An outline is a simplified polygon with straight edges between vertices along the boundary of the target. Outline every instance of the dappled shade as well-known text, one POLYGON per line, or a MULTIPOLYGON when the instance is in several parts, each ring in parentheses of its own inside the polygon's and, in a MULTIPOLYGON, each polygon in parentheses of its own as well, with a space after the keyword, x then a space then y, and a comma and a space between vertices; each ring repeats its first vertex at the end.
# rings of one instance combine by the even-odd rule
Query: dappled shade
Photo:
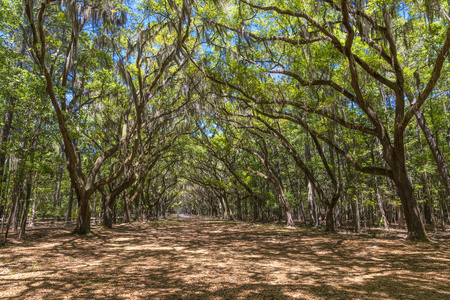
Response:
POLYGON ((439 246, 415 243, 392 236, 373 238, 367 235, 342 234, 328 234, 312 229, 288 229, 274 226, 237 222, 178 217, 165 221, 118 226, 115 230, 98 228, 88 236, 73 236, 67 229, 47 228, 32 229, 23 243, 11 244, 0 253, 0 298, 91 299, 330 299, 444 299, 450 297, 450 236, 442 234, 435 237, 440 242, 439 246))

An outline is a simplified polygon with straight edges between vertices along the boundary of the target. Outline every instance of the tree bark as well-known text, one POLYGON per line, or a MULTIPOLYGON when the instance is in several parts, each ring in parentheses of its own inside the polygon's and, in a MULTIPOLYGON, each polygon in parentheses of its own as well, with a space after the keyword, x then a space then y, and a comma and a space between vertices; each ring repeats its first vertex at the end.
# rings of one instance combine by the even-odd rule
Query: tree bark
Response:
POLYGON ((117 206, 116 204, 112 207, 114 208, 113 211, 113 223, 116 224, 117 222, 117 206))
POLYGON ((253 221, 257 221, 259 218, 259 208, 258 210, 259 204, 259 200, 258 202, 256 198, 253 198, 252 204, 251 207, 250 207, 253 214, 253 221))
POLYGON ((11 225, 11 219, 13 215, 14 214, 16 209, 15 207, 17 203, 15 202, 17 201, 13 201, 11 209, 8 217, 6 223, 5 229, 5 233, 3 237, 2 245, 4 245, 6 244, 9 231, 9 229, 11 225))
POLYGON ((107 227, 107 228, 111 229, 113 224, 113 218, 114 202, 110 198, 106 198, 105 200, 103 216, 103 226, 107 227))
POLYGON ((425 171, 423 174, 424 185, 423 187, 426 200, 424 204, 424 208, 425 220, 427 224, 431 224, 434 228, 436 227, 434 213, 433 203, 430 189, 429 182, 428 173, 425 171))
POLYGON ((22 206, 23 202, 20 202, 20 200, 23 194, 22 189, 22 187, 19 187, 19 192, 18 190, 17 196, 16 194, 14 200, 16 203, 14 207, 16 207, 12 216, 11 225, 13 229, 13 232, 17 232, 19 223, 20 221, 20 215, 22 210, 22 206))
MULTIPOLYGON (((123 223, 131 223, 131 217, 130 204, 129 204, 127 192, 125 190, 124 195, 124 210, 123 223)), ((161 202, 159 203, 161 206, 161 202)), ((159 200, 161 201, 161 199, 159 200)))
POLYGON ((385 210, 383 204, 383 200, 380 189, 379 190, 378 180, 376 176, 374 176, 374 180, 375 190, 377 201, 378 207, 381 217, 383 224, 385 230, 389 230, 389 223, 386 216, 385 210))
MULTIPOLYGON (((20 199, 23 199, 24 193, 22 185, 23 185, 24 181, 24 161, 23 163, 22 161, 18 163, 18 172, 19 172, 17 180, 14 185, 14 200, 13 200, 15 203, 14 207, 14 211, 12 215, 11 224, 13 228, 13 232, 17 232, 20 219, 20 214, 22 210, 22 206, 23 202, 20 202, 20 199)), ((22 143, 23 146, 25 146, 25 143, 22 143)))
POLYGON ((71 223, 72 217, 72 211, 74 195, 74 190, 72 185, 71 184, 70 191, 68 206, 68 210, 66 218, 66 223, 69 224, 71 223))
POLYGON ((60 196, 61 186, 64 169, 64 164, 61 164, 59 169, 58 178, 57 184, 55 190, 53 206, 53 220, 52 222, 54 226, 56 224, 57 214, 56 210, 57 206, 60 201, 60 196))
POLYGON ((237 218, 238 220, 242 220, 243 219, 242 216, 242 200, 239 194, 239 192, 237 192, 236 206, 237 212, 237 218))
POLYGON ((222 191, 222 195, 224 202, 226 206, 227 211, 228 209, 228 214, 229 220, 234 220, 233 213, 231 206, 229 204, 227 195, 225 191, 222 191))
POLYGON ((301 187, 301 177, 299 172, 298 175, 298 184, 297 191, 298 201, 298 205, 302 215, 304 224, 306 227, 307 223, 307 214, 305 210, 302 196, 301 187))
POLYGON ((97 193, 95 193, 94 196, 94 203, 93 216, 93 220, 94 224, 96 224, 96 220, 97 204, 97 193))
POLYGON ((279 187, 279 192, 278 190, 280 201, 283 205, 286 216, 286 225, 290 227, 294 226, 295 225, 293 220, 291 210, 290 205, 282 188, 283 187, 279 187))
POLYGON ((30 202, 32 186, 32 178, 31 175, 27 181, 25 188, 26 190, 25 206, 23 210, 22 216, 20 229, 18 237, 19 240, 22 240, 23 236, 25 233, 27 220, 30 202))
POLYGON ((424 241, 429 241, 429 240, 422 222, 419 209, 418 203, 414 194, 414 190, 406 169, 404 151, 397 151, 395 158, 391 161, 392 167, 392 179, 397 189, 397 192, 400 198, 408 231, 408 237, 411 239, 418 239, 424 241))
POLYGON ((221 192, 217 192, 215 196, 219 198, 219 208, 221 212, 222 218, 222 219, 226 220, 228 218, 227 209, 224 201, 223 196, 221 192))
POLYGON ((317 206, 314 200, 313 193, 312 185, 310 180, 308 178, 307 181, 307 200, 309 209, 310 225, 315 227, 319 227, 318 212, 317 206))
POLYGON ((76 226, 75 233, 80 234, 87 234, 90 232, 91 220, 91 208, 89 199, 90 197, 84 193, 80 195, 81 194, 77 193, 78 203, 78 213, 76 226))
POLYGON ((267 219, 264 204, 263 200, 260 198, 258 198, 258 206, 256 210, 257 216, 256 220, 257 219, 260 219, 263 224, 267 222, 267 219), (260 215, 260 218, 259 217, 260 215))
POLYGON ((160 199, 160 214, 161 212, 160 217, 162 219, 166 219, 166 214, 164 200, 164 196, 161 196, 160 199))
POLYGON ((354 230, 356 233, 360 233, 361 231, 361 224, 359 206, 359 201, 358 192, 356 192, 354 201, 352 201, 353 216, 354 220, 354 230))
POLYGON ((332 199, 329 202, 327 206, 326 219, 326 226, 325 231, 332 232, 334 233, 335 231, 335 225, 334 210, 337 204, 340 197, 340 194, 336 194, 338 195, 334 195, 332 199))
MULTIPOLYGON (((33 183, 33 178, 31 170, 27 171, 29 172, 28 178, 24 184, 24 188, 26 192, 25 201, 25 206, 23 210, 20 229, 18 237, 20 241, 25 233, 28 215, 29 208, 32 189, 33 183)), ((35 153, 37 146, 37 140, 35 137, 34 139, 31 143, 31 147, 27 150, 29 150, 30 161, 30 165, 34 166, 34 161, 35 153)), ((37 124, 38 128, 40 127, 41 120, 40 118, 37 124)), ((35 179, 37 179, 37 174, 36 172, 35 179)))
MULTIPOLYGON (((439 201, 441 209, 442 221, 441 219, 442 229, 444 232, 446 231, 447 221, 449 219, 448 210, 447 204, 446 204, 444 195, 442 194, 444 193, 439 193, 439 201)), ((438 182, 439 185, 442 183, 438 182)))
MULTIPOLYGON (((37 197, 37 188, 35 188, 34 193, 32 209, 32 212, 30 220, 30 227, 33 227, 35 224, 36 213, 37 197)), ((37 174, 36 177, 35 182, 37 182, 38 181, 37 174)))

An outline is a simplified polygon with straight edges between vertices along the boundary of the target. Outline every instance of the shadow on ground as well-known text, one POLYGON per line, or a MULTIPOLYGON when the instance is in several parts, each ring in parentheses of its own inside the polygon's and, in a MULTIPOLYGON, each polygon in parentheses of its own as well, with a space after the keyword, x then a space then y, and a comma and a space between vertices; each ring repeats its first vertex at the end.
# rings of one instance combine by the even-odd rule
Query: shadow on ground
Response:
POLYGON ((434 245, 417 244, 401 239, 383 239, 340 234, 326 235, 320 232, 298 229, 285 229, 248 223, 180 218, 166 221, 117 226, 114 230, 96 229, 93 234, 83 237, 72 235, 68 229, 36 229, 30 232, 25 242, 0 249, 0 298, 17 299, 264 299, 450 299, 450 241, 443 238, 434 245))

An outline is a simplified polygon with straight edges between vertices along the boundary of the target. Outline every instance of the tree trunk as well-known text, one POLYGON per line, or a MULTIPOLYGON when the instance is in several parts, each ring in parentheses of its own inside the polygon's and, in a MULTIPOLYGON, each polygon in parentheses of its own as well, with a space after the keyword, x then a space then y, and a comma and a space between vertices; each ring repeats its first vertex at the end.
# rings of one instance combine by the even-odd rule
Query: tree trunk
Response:
POLYGON ((139 221, 140 217, 140 208, 139 210, 140 206, 139 197, 137 197, 137 199, 135 201, 135 206, 134 204, 135 212, 135 217, 136 221, 139 221))
POLYGON ((237 212, 237 218, 238 220, 242 220, 243 219, 242 216, 242 200, 239 194, 237 194, 236 204, 237 212))
POLYGON ((429 182, 428 174, 426 171, 423 173, 424 187, 424 192, 426 197, 426 201, 424 204, 424 208, 425 217, 427 224, 431 224, 435 230, 436 226, 434 212, 433 203, 430 189, 429 182))
POLYGON ((23 198, 23 191, 22 187, 20 187, 20 191, 18 197, 15 199, 17 199, 16 210, 14 214, 12 222, 13 232, 17 232, 19 227, 20 219, 21 221, 21 216, 23 209, 23 202, 19 200, 23 198))
POLYGON ((107 228, 111 229, 113 224, 113 219, 114 201, 111 201, 111 198, 107 197, 105 200, 103 216, 103 226, 107 227, 107 228))
POLYGON ((314 200, 313 193, 312 185, 309 179, 307 179, 307 200, 309 209, 310 225, 315 227, 319 227, 318 212, 317 206, 314 200))
POLYGON ((19 200, 21 196, 21 190, 17 182, 23 182, 23 178, 24 168, 22 167, 17 167, 15 168, 19 168, 19 172, 18 181, 14 184, 13 191, 13 197, 11 206, 12 206, 6 223, 6 227, 4 236, 2 244, 5 245, 7 241, 7 238, 9 231, 11 225, 17 229, 17 217, 19 202, 19 200))
POLYGON ((214 202, 210 202, 211 212, 211 216, 213 217, 217 217, 218 215, 217 207, 214 202))
POLYGON ((326 226, 325 231, 332 232, 334 233, 335 231, 335 217, 334 210, 337 204, 340 197, 340 192, 336 193, 338 194, 333 195, 332 199, 328 202, 326 216, 326 226))
MULTIPOLYGON (((249 207, 250 205, 249 200, 246 200, 246 198, 242 199, 244 200, 243 205, 244 210, 243 213, 243 219, 248 217, 249 215, 249 207)), ((247 198, 247 199, 251 199, 252 198, 247 198)))
POLYGON ((140 202, 141 208, 141 212, 140 210, 141 216, 141 221, 144 222, 146 221, 146 210, 144 198, 144 193, 143 191, 140 195, 139 199, 138 201, 140 202))
MULTIPOLYGON (((35 224, 36 213, 37 197, 37 188, 35 187, 33 199, 32 211, 30 221, 30 227, 33 227, 35 224)), ((38 178, 36 176, 35 182, 39 181, 38 180, 38 178)))
POLYGON ((14 209, 13 213, 11 216, 11 224, 13 228, 13 232, 16 232, 18 228, 19 219, 20 215, 19 214, 21 211, 21 204, 20 199, 23 198, 23 190, 21 186, 21 185, 24 181, 24 167, 19 165, 19 172, 18 179, 16 182, 14 186, 14 200, 13 200, 15 204, 13 205, 14 209))
MULTIPOLYGON (((23 210, 22 218, 21 222, 20 231, 18 237, 20 241, 25 233, 28 214, 29 208, 32 189, 33 183, 33 176, 31 172, 32 171, 29 171, 28 180, 27 178, 25 185, 24 183, 24 188, 26 192, 25 199, 25 206, 23 210)), ((34 159, 35 151, 37 146, 37 142, 35 138, 32 143, 30 148, 28 149, 30 154, 30 165, 34 166, 34 159)), ((38 126, 40 125, 41 119, 39 119, 38 126)), ((37 174, 36 172, 35 179, 37 179, 37 174)))
POLYGON ((91 210, 89 198, 87 195, 77 195, 78 197, 78 213, 76 226, 75 233, 80 234, 87 234, 90 232, 91 218, 91 210))
POLYGON ((5 245, 7 241, 7 237, 9 232, 9 229, 11 225, 11 221, 12 217, 16 210, 16 207, 15 207, 17 203, 16 201, 13 201, 12 205, 7 221, 6 220, 5 232, 2 243, 2 245, 5 245))
POLYGON ((258 199, 258 209, 256 211, 258 212, 259 209, 258 217, 260 214, 261 218, 261 222, 263 223, 266 223, 267 221, 265 209, 263 200, 259 198, 258 199))
POLYGON ((447 217, 448 213, 447 208, 444 201, 441 199, 440 199, 441 217, 442 217, 441 220, 442 229, 445 233, 446 230, 447 222, 447 217))
POLYGON ((341 226, 341 210, 337 204, 336 205, 334 209, 334 222, 336 226, 341 226))
POLYGON ((72 215, 72 210, 74 195, 74 190, 72 185, 71 184, 70 191, 68 206, 68 210, 66 218, 66 223, 69 224, 71 223, 72 215))
POLYGON ((253 221, 257 221, 259 218, 259 204, 260 206, 259 199, 257 198, 253 198, 252 205, 251 204, 251 209, 253 213, 253 221))
MULTIPOLYGON (((276 161, 276 171, 275 175, 277 179, 279 186, 280 184, 281 189, 283 189, 283 180, 282 182, 281 174, 281 170, 280 157, 278 144, 275 149, 277 149, 275 153, 277 158, 276 161)), ((281 222, 283 218, 283 211, 280 205, 287 201, 287 199, 282 199, 281 195, 279 196, 278 207, 277 212, 278 222, 281 222)), ((287 224, 289 225, 287 226, 293 226, 294 224, 292 220, 292 216, 290 216, 292 225, 287 224)), ((287 217, 286 215, 287 221, 288 224, 289 222, 288 215, 287 217)), ((274 152, 273 146, 272 148, 272 152, 274 152)), ((290 212, 290 206, 289 208, 289 214, 290 212)), ((283 190, 283 194, 284 194, 284 190, 283 190)), ((286 213, 286 208, 285 211, 286 213)))
POLYGON ((113 211, 113 223, 116 224, 117 222, 117 206, 115 203, 113 211))
POLYGON ((58 179, 56 187, 54 196, 53 209, 53 220, 52 222, 54 226, 56 223, 57 215, 56 208, 58 204, 60 201, 60 193, 62 180, 64 169, 64 164, 61 164, 58 176, 58 179))
POLYGON ((292 217, 291 210, 289 203, 285 195, 283 190, 281 190, 281 192, 279 196, 281 202, 282 202, 286 216, 286 225, 290 227, 294 226, 295 225, 292 217))
POLYGON ((22 216, 20 229, 18 237, 19 241, 20 240, 22 239, 24 234, 25 234, 27 220, 30 202, 32 185, 32 177, 30 176, 25 186, 26 192, 25 205, 22 216))
POLYGON ((401 203, 399 207, 398 205, 396 209, 397 211, 397 222, 399 227, 403 229, 404 229, 405 225, 405 221, 403 211, 403 207, 402 209, 401 203))
POLYGON ((326 226, 325 231, 331 232, 335 232, 334 221, 334 210, 333 212, 334 207, 331 202, 327 207, 326 218, 326 226))
POLYGON ((375 193, 376 193, 378 207, 381 217, 383 224, 385 230, 389 230, 389 223, 386 217, 386 215, 383 204, 383 200, 376 176, 374 176, 375 193))
POLYGON ((301 182, 300 173, 298 173, 298 185, 297 189, 298 201, 299 208, 303 217, 303 221, 305 226, 307 226, 307 213, 305 210, 302 196, 301 187, 301 182))
POLYGON ((94 206, 92 216, 93 214, 93 220, 94 224, 96 224, 96 220, 97 204, 97 193, 95 193, 94 198, 94 206))
MULTIPOLYGON (((131 214, 130 205, 127 198, 127 194, 125 191, 124 196, 124 212, 123 223, 130 223, 131 225, 131 214)), ((160 204, 161 203, 161 199, 160 198, 159 202, 160 200, 160 204)))
POLYGON ((6 208, 6 201, 3 200, 1 196, 1 190, 0 192, 0 217, 3 221, 4 217, 4 216, 6 208))
MULTIPOLYGON (((445 197, 443 192, 440 192, 439 195, 439 201, 441 210, 442 218, 442 230, 445 231, 446 231, 447 222, 450 218, 449 217, 448 211, 448 207, 445 201, 445 197)), ((440 180, 438 183, 438 186, 442 185, 441 184, 440 180)))
POLYGON ((222 193, 218 192, 220 193, 217 194, 219 198, 219 203, 222 217, 225 221, 228 218, 227 209, 226 205, 224 201, 222 193))
POLYGON ((282 204, 282 200, 280 196, 279 195, 279 199, 278 199, 276 211, 273 212, 274 216, 276 214, 278 222, 280 222, 281 223, 283 219, 283 213, 282 204))
POLYGON ((164 197, 162 195, 160 198, 160 205, 161 219, 166 219, 166 213, 164 201, 164 197))
MULTIPOLYGON (((126 189, 130 187, 135 182, 136 178, 134 177, 128 177, 120 183, 120 184, 110 191, 107 196, 102 186, 99 190, 103 199, 103 226, 111 229, 114 221, 115 224, 115 205, 117 197, 121 194, 125 195, 124 196, 124 223, 131 223, 131 217, 129 209, 129 204, 134 200, 137 195, 135 194, 130 200, 128 199, 126 189)), ((100 213, 99 218, 100 220, 100 213)))
POLYGON ((352 204, 354 226, 354 230, 356 233, 360 233, 361 231, 361 224, 359 206, 358 192, 356 192, 356 196, 352 204))
POLYGON ((228 211, 228 215, 230 220, 234 220, 233 213, 233 212, 229 204, 227 196, 225 191, 222 191, 223 198, 226 208, 228 211))
POLYGON ((400 198, 408 231, 408 238, 413 239, 418 239, 424 241, 429 241, 429 240, 422 222, 418 205, 417 201, 415 197, 413 187, 408 176, 404 160, 404 157, 398 157, 394 162, 395 164, 392 168, 393 177, 393 181, 397 189, 397 192, 400 198))
POLYGON ((334 208, 336 203, 333 204, 331 201, 327 207, 326 218, 326 226, 325 231, 331 232, 335 232, 335 229, 334 224, 335 226, 334 217, 334 208))

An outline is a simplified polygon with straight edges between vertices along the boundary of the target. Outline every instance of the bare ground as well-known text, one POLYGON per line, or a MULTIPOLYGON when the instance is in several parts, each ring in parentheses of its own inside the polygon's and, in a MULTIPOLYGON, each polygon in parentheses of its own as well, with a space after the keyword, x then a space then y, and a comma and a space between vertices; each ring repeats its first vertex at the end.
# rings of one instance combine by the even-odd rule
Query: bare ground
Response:
POLYGON ((87 236, 72 235, 69 228, 36 228, 29 231, 25 241, 11 243, 5 248, 0 248, 0 299, 7 299, 428 299, 450 299, 450 235, 434 235, 434 245, 418 244, 398 237, 395 232, 389 236, 381 235, 326 234, 309 229, 286 229, 274 226, 191 218, 187 219, 178 218, 166 221, 117 226, 112 230, 98 228, 87 236))

